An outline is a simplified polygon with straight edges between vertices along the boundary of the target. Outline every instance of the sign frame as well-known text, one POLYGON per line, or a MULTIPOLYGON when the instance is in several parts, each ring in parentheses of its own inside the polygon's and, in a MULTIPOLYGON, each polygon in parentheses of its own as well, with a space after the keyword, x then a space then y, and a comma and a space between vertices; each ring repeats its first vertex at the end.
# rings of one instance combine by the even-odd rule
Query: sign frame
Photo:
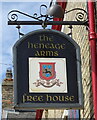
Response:
MULTIPOLYGON (((71 38, 67 35, 66 34, 59 31, 48 29, 43 29, 39 30, 33 31, 25 35, 16 42, 13 48, 13 56, 14 60, 13 58, 14 68, 14 105, 15 105, 14 107, 16 111, 30 111, 30 110, 32 111, 34 109, 79 109, 83 108, 83 94, 82 85, 81 70, 81 61, 80 52, 80 48, 76 42, 71 38), (78 103, 35 103, 37 104, 33 103, 23 103, 18 101, 18 93, 17 91, 19 86, 18 79, 18 75, 17 71, 18 71, 17 63, 18 65, 17 60, 18 62, 17 53, 18 55, 17 48, 18 46, 24 42, 22 41, 26 41, 24 40, 32 35, 40 33, 40 32, 45 33, 45 32, 50 33, 48 32, 52 33, 51 32, 63 37, 64 38, 70 42, 70 44, 74 45, 74 46, 76 50, 76 57, 77 73, 77 77, 78 93, 78 103)), ((41 56, 40 58, 42 58, 41 56)))

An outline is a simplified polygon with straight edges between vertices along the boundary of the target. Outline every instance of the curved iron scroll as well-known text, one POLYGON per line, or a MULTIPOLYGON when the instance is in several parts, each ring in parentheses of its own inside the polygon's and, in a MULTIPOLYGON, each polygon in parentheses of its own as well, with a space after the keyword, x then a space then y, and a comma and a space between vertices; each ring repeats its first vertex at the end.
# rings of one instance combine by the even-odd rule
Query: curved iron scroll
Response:
MULTIPOLYGON (((16 10, 13 10, 9 12, 7 18, 8 16, 8 20, 11 21, 17 21, 19 17, 17 13, 21 14, 28 17, 32 18, 39 21, 44 21, 44 17, 45 19, 47 16, 48 15, 44 15, 40 13, 40 16, 37 15, 37 13, 34 13, 33 16, 30 15, 26 13, 16 10)), ((49 20, 53 18, 49 17, 48 16, 48 21, 49 20)))
POLYGON ((68 11, 65 11, 65 14, 78 10, 81 12, 77 12, 75 17, 77 21, 87 22, 88 20, 87 15, 88 17, 88 14, 84 9, 80 8, 75 8, 68 11))
POLYGON ((37 13, 36 13, 32 16, 23 12, 21 12, 17 10, 13 10, 9 12, 8 15, 8 20, 11 21, 17 21, 18 19, 18 15, 15 13, 18 13, 26 16, 34 19, 39 20, 37 16, 37 13))

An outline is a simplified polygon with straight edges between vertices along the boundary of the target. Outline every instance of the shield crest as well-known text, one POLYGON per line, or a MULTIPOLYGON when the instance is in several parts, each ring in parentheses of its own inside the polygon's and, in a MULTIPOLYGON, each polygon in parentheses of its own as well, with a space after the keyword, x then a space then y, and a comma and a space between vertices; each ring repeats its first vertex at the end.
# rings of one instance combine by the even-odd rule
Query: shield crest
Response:
POLYGON ((43 62, 38 63, 40 64, 40 78, 44 80, 50 80, 55 78, 56 77, 55 73, 56 75, 55 68, 55 63, 43 62))

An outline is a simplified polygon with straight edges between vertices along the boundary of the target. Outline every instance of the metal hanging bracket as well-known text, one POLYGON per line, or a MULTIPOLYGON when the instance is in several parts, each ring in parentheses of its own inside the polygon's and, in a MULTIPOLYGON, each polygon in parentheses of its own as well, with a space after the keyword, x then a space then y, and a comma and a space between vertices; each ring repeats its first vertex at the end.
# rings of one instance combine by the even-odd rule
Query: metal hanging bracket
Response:
POLYGON ((42 14, 42 8, 43 6, 46 10, 47 8, 47 6, 43 4, 40 6, 40 15, 39 15, 36 13, 35 13, 32 15, 27 14, 27 13, 22 12, 18 10, 13 10, 8 13, 8 25, 42 25, 43 29, 44 28, 48 25, 83 25, 88 26, 88 20, 87 16, 88 16, 86 11, 84 9, 80 8, 75 8, 68 11, 64 11, 66 12, 63 14, 68 14, 68 13, 76 11, 75 17, 76 21, 49 21, 51 20, 55 17, 50 17, 50 16, 46 14, 42 14), (20 21, 18 20, 20 15, 24 15, 23 16, 31 18, 35 20, 36 21, 30 20, 32 21, 27 20, 29 21, 20 21))

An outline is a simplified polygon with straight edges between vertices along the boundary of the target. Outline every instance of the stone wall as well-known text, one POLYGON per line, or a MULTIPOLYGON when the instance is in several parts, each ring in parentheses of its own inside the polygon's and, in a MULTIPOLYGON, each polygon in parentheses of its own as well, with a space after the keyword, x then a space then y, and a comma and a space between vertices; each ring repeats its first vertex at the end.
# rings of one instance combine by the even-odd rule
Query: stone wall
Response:
MULTIPOLYGON (((90 55, 89 41, 88 38, 88 28, 85 26, 73 26, 72 38, 77 42, 80 47, 81 53, 81 63, 82 79, 83 90, 84 100, 84 106, 83 110, 80 110, 80 117, 83 118, 89 118, 89 119, 93 118, 93 105, 92 90, 92 85, 91 81, 92 83, 91 76, 91 70, 90 55)), ((77 7, 85 9, 87 8, 86 3, 87 2, 80 3, 82 2, 77 2, 79 3, 68 3, 67 8, 67 10, 70 10, 71 7, 71 9, 73 8, 77 8, 77 7)), ((74 11, 74 13, 66 15, 66 20, 76 20, 72 18, 76 17, 75 16, 74 11)), ((65 34, 66 33, 66 29, 68 28, 64 29, 65 34)))
POLYGON ((4 80, 2 86, 2 106, 3 110, 5 108, 13 108, 13 80, 4 80))
POLYGON ((13 104, 14 99, 13 88, 13 80, 12 79, 10 80, 5 79, 3 82, 2 87, 2 119, 6 120, 4 119, 8 118, 9 120, 16 119, 22 119, 20 120, 29 119, 35 119, 36 112, 34 111, 36 110, 33 110, 29 112, 22 112, 24 111, 19 112, 15 112, 14 107, 14 102, 13 104))

